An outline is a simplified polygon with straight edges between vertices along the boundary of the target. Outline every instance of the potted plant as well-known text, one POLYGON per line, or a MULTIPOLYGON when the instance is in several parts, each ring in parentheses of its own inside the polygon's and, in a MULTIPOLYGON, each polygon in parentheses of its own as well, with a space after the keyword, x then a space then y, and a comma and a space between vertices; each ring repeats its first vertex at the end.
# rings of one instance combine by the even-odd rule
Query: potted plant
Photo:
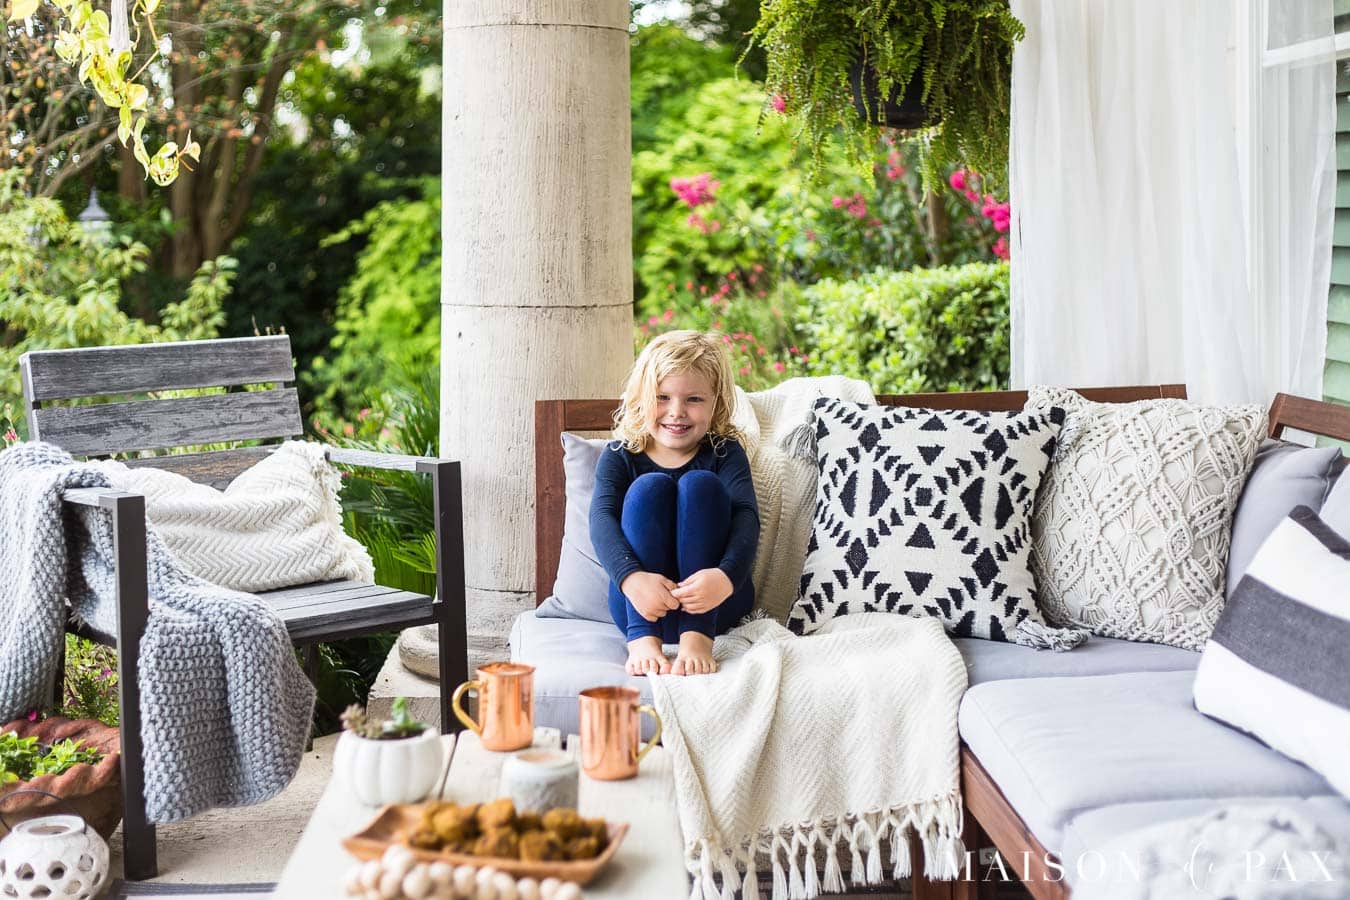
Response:
POLYGON ((875 147, 874 125, 889 121, 919 136, 925 188, 935 190, 945 169, 960 165, 972 167, 997 186, 1006 178, 1012 50, 1025 31, 1005 0, 763 0, 760 17, 751 35, 751 45, 761 45, 767 53, 767 88, 777 107, 802 117, 802 134, 814 167, 818 168, 825 142, 837 129, 853 155, 861 159, 875 147))
POLYGON ((408 710, 406 697, 393 700, 390 720, 371 719, 360 705, 351 705, 342 715, 344 731, 334 752, 334 776, 345 780, 353 794, 360 802, 373 806, 420 801, 428 795, 442 769, 443 757, 438 729, 412 718, 408 710))
POLYGON ((117 729, 91 719, 74 720, 56 716, 38 720, 19 719, 0 728, 0 810, 10 824, 73 809, 106 839, 110 837, 121 818, 119 733, 117 729), (41 791, 62 799, 27 793, 10 801, 9 796, 21 790, 41 791))

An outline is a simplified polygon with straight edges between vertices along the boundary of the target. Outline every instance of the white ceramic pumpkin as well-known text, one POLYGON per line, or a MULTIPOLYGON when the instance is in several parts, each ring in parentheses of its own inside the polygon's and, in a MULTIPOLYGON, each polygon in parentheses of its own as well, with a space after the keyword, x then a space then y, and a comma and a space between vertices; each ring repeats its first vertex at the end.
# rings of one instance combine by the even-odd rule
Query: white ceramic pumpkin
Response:
POLYGON ((345 782, 358 801, 366 805, 377 806, 393 803, 414 803, 425 799, 434 787, 443 767, 442 747, 437 729, 429 728, 417 737, 380 740, 364 738, 350 731, 344 732, 338 741, 334 757, 334 774, 340 783, 345 782))

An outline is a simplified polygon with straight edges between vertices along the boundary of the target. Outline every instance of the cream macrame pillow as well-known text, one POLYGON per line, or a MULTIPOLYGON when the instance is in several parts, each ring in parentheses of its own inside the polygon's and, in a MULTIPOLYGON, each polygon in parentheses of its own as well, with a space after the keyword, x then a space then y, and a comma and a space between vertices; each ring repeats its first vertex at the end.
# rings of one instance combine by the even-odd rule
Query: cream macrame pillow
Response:
POLYGON ((1234 510, 1267 425, 1267 414, 1260 406, 1209 407, 1174 398, 1124 403, 1097 403, 1067 389, 1032 386, 1025 410, 1065 409, 1067 416, 1056 455, 1039 492, 1033 519, 1032 567, 1038 585, 1040 605, 1050 623, 1083 627, 1099 635, 1201 650, 1224 605, 1225 575, 1234 510))
POLYGON ((346 579, 366 583, 373 582, 373 562, 362 545, 343 532, 338 494, 340 475, 327 460, 322 445, 287 441, 269 456, 242 473, 222 492, 178 474, 153 468, 130 468, 118 462, 101 462, 115 488, 145 495, 148 519, 181 564, 193 574, 219 586, 252 593, 319 581, 346 579))

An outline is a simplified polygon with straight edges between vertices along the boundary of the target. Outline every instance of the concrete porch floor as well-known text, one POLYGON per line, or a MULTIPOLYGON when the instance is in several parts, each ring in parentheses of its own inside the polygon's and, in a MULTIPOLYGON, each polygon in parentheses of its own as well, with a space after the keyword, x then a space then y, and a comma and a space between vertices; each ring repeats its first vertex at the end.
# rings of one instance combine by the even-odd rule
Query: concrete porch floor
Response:
MULTIPOLYGON (((306 752, 295 779, 281 794, 262 804, 245 808, 213 810, 185 822, 158 828, 159 877, 152 881, 173 884, 208 884, 276 882, 331 776, 333 754, 338 734, 316 738, 313 750, 306 752)), ((111 840, 113 878, 122 877, 121 828, 111 840)))

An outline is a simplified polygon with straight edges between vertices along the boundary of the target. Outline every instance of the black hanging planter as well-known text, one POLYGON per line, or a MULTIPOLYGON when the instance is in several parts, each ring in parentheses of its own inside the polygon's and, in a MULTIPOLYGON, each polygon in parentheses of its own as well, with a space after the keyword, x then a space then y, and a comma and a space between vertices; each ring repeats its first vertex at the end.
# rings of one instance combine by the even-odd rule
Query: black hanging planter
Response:
POLYGON ((923 73, 917 69, 907 84, 894 83, 884 102, 880 95, 877 71, 859 56, 852 64, 849 77, 855 108, 862 119, 870 124, 898 129, 911 130, 936 124, 941 118, 935 111, 930 112, 922 101, 923 87, 923 73))

